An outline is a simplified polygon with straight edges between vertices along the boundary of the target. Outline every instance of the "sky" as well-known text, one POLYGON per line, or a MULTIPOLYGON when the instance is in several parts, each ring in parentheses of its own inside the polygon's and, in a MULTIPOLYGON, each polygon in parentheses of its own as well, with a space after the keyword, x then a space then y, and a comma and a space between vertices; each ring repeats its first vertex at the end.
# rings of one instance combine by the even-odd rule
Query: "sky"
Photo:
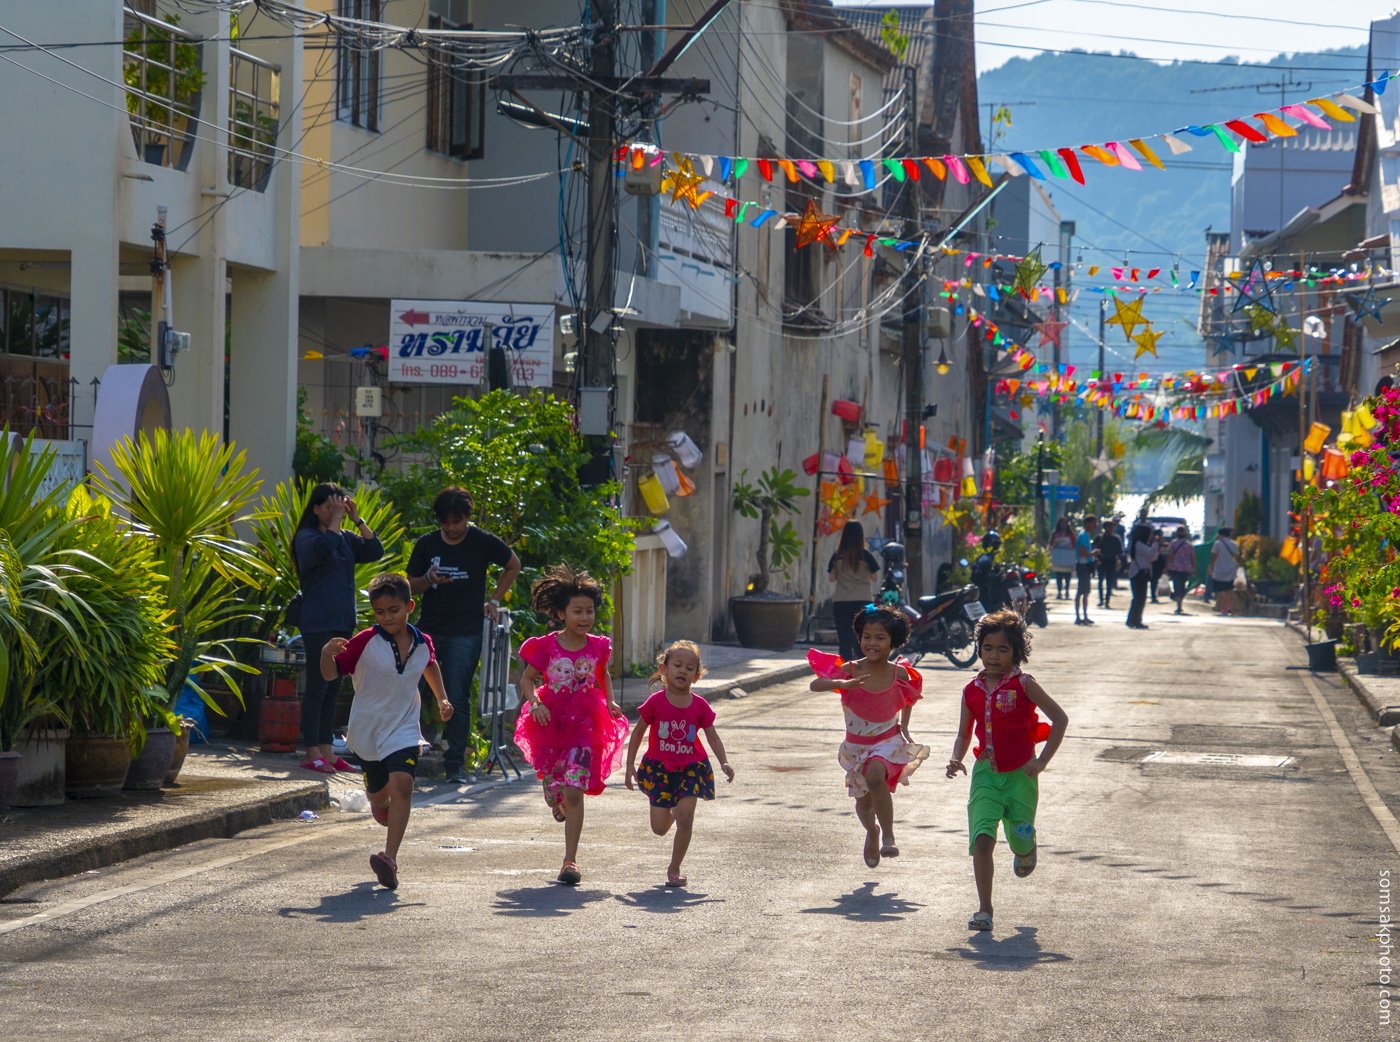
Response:
MULTIPOLYGON (((1266 5, 1228 0, 1163 0, 1151 3, 1140 0, 976 0, 977 69, 982 73, 1016 57, 1031 57, 1045 49, 1080 49, 1131 53, 1165 61, 1180 59, 1216 61, 1233 55, 1245 62, 1266 60, 1276 54, 1323 50, 1366 43, 1369 21, 1389 15, 1397 7, 1395 0, 1346 0, 1328 5, 1317 0, 1271 0, 1266 5), (1263 13, 1241 13, 1257 6, 1263 13)), ((839 6, 881 6, 860 0, 836 0, 839 6)), ((904 0, 915 7, 918 0, 904 0)))

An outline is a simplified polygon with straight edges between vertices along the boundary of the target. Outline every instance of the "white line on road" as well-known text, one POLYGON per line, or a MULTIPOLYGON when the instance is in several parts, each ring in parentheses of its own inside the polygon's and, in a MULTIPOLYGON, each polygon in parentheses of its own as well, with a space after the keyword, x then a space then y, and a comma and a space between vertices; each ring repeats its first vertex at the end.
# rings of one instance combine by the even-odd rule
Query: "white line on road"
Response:
MULTIPOLYGON (((165 873, 137 884, 116 887, 58 905, 33 915, 0 924, 0 936, 34 925, 59 919, 93 906, 215 870, 281 849, 305 843, 339 831, 363 824, 368 816, 362 816, 357 819, 328 824, 319 828, 307 828, 292 837, 269 838, 237 853, 203 862, 197 865, 165 873)), ((446 803, 502 785, 502 780, 494 779, 465 789, 456 789, 423 799, 415 799, 414 806, 421 807, 446 803)))
POLYGON ((1379 795, 1331 709, 1313 678, 1306 672, 1301 677, 1326 725, 1343 762, 1367 807, 1385 832, 1396 852, 1400 855, 1400 824, 1379 795))

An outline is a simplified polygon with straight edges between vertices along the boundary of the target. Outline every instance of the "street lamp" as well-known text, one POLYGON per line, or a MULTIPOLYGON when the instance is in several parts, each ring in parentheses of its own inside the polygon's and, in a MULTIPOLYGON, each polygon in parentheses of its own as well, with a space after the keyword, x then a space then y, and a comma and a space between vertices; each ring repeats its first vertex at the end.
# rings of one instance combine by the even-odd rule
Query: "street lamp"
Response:
POLYGON ((946 348, 940 341, 940 354, 934 365, 936 372, 940 375, 945 375, 951 370, 951 364, 946 354, 946 348))

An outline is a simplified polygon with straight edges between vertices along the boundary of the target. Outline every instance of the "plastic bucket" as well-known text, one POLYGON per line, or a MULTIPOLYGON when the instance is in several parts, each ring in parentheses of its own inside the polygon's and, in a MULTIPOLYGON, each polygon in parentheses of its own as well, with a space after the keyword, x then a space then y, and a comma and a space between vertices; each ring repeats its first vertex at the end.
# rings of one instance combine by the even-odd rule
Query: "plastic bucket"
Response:
POLYGON ((261 701, 259 720, 259 742, 264 752, 291 752, 296 751, 301 719, 301 700, 268 698, 261 701))
POLYGON ((1307 650, 1310 670, 1316 672, 1334 672, 1337 667, 1336 654, 1337 638, 1304 645, 1307 650))

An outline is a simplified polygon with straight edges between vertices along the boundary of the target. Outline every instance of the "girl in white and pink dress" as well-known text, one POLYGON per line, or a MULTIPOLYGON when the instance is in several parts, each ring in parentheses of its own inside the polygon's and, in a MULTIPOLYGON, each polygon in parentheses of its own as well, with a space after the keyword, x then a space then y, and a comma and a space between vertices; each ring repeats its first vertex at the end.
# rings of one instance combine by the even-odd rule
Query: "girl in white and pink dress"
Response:
POLYGON ((893 653, 908 640, 908 624, 902 615, 888 608, 869 605, 856 615, 853 626, 863 658, 850 662, 812 648, 807 657, 816 675, 810 686, 812 691, 840 691, 847 732, 838 752, 838 761, 845 771, 848 793, 855 798, 856 814, 865 831, 863 854, 866 865, 874 869, 882 859, 899 856, 894 833, 893 791, 899 783, 907 784, 911 775, 930 754, 929 747, 912 742, 908 730, 913 704, 921 698, 922 678, 906 659, 891 660, 893 653))

